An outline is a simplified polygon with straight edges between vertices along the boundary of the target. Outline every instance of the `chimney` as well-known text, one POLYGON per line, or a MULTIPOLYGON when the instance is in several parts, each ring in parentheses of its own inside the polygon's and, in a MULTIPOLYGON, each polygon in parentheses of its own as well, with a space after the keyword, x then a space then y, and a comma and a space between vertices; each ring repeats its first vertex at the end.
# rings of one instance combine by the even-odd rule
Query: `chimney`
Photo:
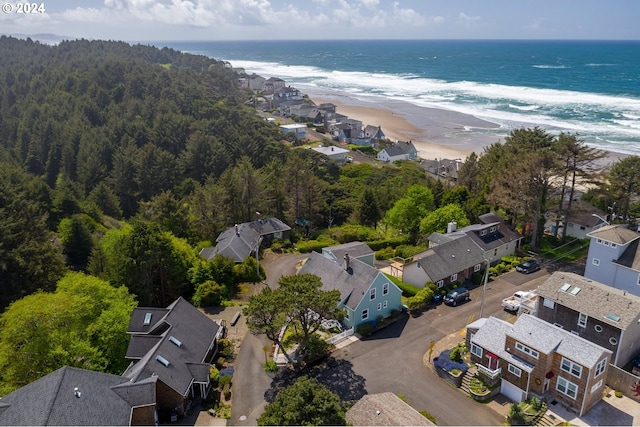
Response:
POLYGON ((450 222, 449 221, 447 228, 447 234, 449 234, 455 232, 457 229, 457 223, 454 221, 450 222))
POLYGON ((349 253, 345 253, 344 257, 345 263, 345 270, 347 270, 347 272, 350 268, 350 258, 348 254, 349 253))

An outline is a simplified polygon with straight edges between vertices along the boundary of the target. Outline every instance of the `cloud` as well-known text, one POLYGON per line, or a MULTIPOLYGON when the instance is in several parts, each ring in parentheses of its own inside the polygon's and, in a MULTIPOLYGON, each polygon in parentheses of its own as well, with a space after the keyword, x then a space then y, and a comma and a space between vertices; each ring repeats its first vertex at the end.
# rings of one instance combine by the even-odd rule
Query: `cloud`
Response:
POLYGON ((481 20, 481 17, 479 16, 474 16, 468 15, 463 12, 460 12, 458 16, 458 19, 461 21, 469 23, 477 22, 481 20))

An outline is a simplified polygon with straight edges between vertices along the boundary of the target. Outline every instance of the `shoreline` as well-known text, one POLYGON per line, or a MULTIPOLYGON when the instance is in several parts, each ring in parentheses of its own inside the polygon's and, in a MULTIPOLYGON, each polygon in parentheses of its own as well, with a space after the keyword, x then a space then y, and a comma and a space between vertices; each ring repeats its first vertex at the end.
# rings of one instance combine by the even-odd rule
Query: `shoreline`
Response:
MULTIPOLYGON (((300 90, 307 95, 315 104, 330 103, 336 105, 336 112, 363 122, 363 126, 369 125, 380 126, 387 137, 392 140, 412 141, 422 159, 435 159, 440 158, 465 160, 467 156, 473 152, 479 155, 489 146, 497 142, 503 142, 509 131, 498 124, 467 114, 449 110, 415 105, 406 101, 364 95, 355 95, 313 86, 298 85, 300 90), (504 129, 504 135, 497 135, 496 131, 504 129)), ((598 162, 600 167, 605 167, 630 154, 603 150, 608 155, 598 162)))

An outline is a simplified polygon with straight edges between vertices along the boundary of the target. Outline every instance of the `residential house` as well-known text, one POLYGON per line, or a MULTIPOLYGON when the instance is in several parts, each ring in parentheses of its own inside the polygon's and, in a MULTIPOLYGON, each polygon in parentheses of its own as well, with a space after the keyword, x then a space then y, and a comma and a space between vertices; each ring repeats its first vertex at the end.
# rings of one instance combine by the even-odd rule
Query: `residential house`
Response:
POLYGON ((433 423, 393 393, 389 392, 370 394, 365 395, 359 400, 346 412, 345 417, 348 425, 357 426, 435 426, 433 423))
POLYGON ((221 233, 216 240, 216 246, 204 248, 200 251, 200 255, 207 260, 213 259, 216 255, 221 255, 231 259, 238 263, 242 262, 249 256, 254 253, 259 246, 269 245, 273 239, 277 239, 284 240, 288 238, 290 227, 275 217, 271 217, 241 224, 237 224, 221 233))
POLYGON ((415 286, 422 288, 430 281, 440 288, 455 282, 463 282, 471 278, 474 272, 481 272, 484 262, 483 253, 468 235, 462 235, 455 239, 431 248, 414 256, 411 262, 404 264, 402 272, 402 280, 415 286))
POLYGON ((303 97, 298 89, 290 86, 282 87, 275 91, 274 95, 274 99, 279 99, 289 101, 296 100, 294 101, 299 101, 303 100, 303 97))
POLYGON ((263 88, 264 83, 266 80, 265 78, 254 73, 247 77, 247 83, 249 88, 253 90, 262 90, 263 88))
POLYGON ((334 261, 342 259, 347 255, 353 259, 357 259, 375 268, 375 252, 365 243, 357 241, 347 243, 323 248, 322 251, 322 255, 334 261))
POLYGON ((265 95, 272 95, 276 93, 280 89, 286 86, 286 82, 282 79, 277 77, 270 77, 269 79, 265 80, 262 86, 262 89, 265 95))
POLYGON ((300 270, 301 274, 308 273, 317 275, 323 283, 322 291, 336 290, 340 291, 340 301, 338 307, 344 309, 346 313, 343 322, 347 328, 355 327, 368 322, 375 322, 380 318, 389 317, 393 311, 402 311, 401 299, 402 291, 389 279, 385 275, 369 265, 357 259, 346 256, 342 259, 332 260, 314 251, 300 270))
POLYGON ((346 161, 346 155, 351 151, 349 150, 332 145, 327 147, 323 146, 313 147, 312 149, 317 152, 326 156, 341 165, 343 165, 346 161))
POLYGON ((383 149, 379 152, 376 158, 381 161, 388 162, 392 162, 400 160, 418 160, 418 154, 416 149, 412 141, 405 142, 403 141, 399 141, 395 143, 390 145, 389 145, 383 149))
POLYGON ((0 425, 57 426, 61 425, 94 426, 115 425, 119 426, 142 425, 158 425, 158 414, 156 410, 156 387, 157 377, 152 376, 133 383, 126 377, 65 366, 26 385, 0 399, 0 425))
POLYGON ((377 126, 367 125, 364 129, 364 137, 367 138, 378 141, 386 139, 386 135, 384 133, 381 128, 381 126, 377 126))
POLYGON ((181 297, 166 308, 151 308, 141 307, 135 308, 132 314, 127 332, 131 335, 126 357, 133 360, 122 376, 135 384, 155 377, 157 381, 156 401, 159 411, 175 411, 182 416, 192 399, 206 396, 211 386, 209 372, 212 361, 217 352, 217 343, 224 329, 181 297))
POLYGON ((554 206, 546 214, 545 231, 552 234, 562 235, 566 223, 566 235, 572 237, 583 239, 587 238, 587 234, 601 227, 606 224, 603 218, 606 217, 606 213, 600 209, 593 206, 586 202, 579 200, 574 200, 571 205, 571 210, 567 212, 567 202, 565 202, 564 213, 559 213, 559 205, 554 206))
POLYGON ((640 234, 621 225, 607 225, 587 234, 590 240, 584 276, 588 278, 624 291, 640 296, 640 234))
POLYGON ((612 355, 611 351, 529 314, 521 314, 514 324, 492 317, 474 322, 467 327, 467 344, 470 351, 470 361, 476 364, 479 373, 489 381, 500 380, 500 393, 516 402, 520 402, 531 396, 546 396, 548 401, 555 400, 560 401, 580 416, 588 412, 602 397, 608 370, 612 355))
POLYGON ((305 117, 305 118, 307 122, 311 122, 314 126, 323 126, 324 124, 324 114, 318 109, 317 108, 313 108, 313 109, 309 111, 305 117))
POLYGON ((427 159, 422 162, 423 169, 427 172, 439 178, 443 178, 448 180, 457 181, 460 168, 463 163, 460 159, 443 159, 427 159))
POLYGON ((284 135, 293 134, 297 140, 304 139, 307 133, 307 127, 305 124, 297 123, 290 124, 280 125, 281 130, 284 135))
POLYGON ((332 103, 322 103, 317 106, 317 108, 326 114, 335 114, 337 109, 336 105, 332 103))
POLYGON ((352 128, 349 124, 340 122, 338 123, 330 123, 328 130, 329 132, 335 140, 342 143, 346 143, 351 138, 352 132, 352 128))
POLYGON ((611 363, 622 368, 640 352, 640 297, 569 272, 555 272, 543 283, 538 287, 537 316, 547 322, 555 325, 609 350, 613 353, 611 363))
POLYGON ((449 224, 446 234, 438 233, 433 233, 428 237, 429 243, 429 247, 434 247, 442 243, 453 240, 463 235, 468 236, 483 252, 484 259, 488 260, 491 265, 500 262, 501 258, 508 255, 514 254, 523 237, 512 229, 501 219, 494 213, 488 213, 479 216, 480 223, 471 225, 457 230, 457 224, 453 222, 449 224))

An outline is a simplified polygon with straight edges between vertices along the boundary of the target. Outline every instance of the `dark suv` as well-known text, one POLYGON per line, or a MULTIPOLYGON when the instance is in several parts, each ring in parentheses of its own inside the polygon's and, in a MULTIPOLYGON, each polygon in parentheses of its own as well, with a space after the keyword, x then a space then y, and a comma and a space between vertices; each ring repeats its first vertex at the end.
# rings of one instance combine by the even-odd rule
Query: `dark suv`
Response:
POLYGON ((540 265, 537 260, 532 259, 523 262, 517 265, 516 268, 517 271, 522 273, 527 274, 540 270, 540 265))
POLYGON ((453 290, 448 293, 444 298, 444 303, 448 305, 456 306, 460 303, 470 300, 469 291, 465 288, 460 287, 453 290))

